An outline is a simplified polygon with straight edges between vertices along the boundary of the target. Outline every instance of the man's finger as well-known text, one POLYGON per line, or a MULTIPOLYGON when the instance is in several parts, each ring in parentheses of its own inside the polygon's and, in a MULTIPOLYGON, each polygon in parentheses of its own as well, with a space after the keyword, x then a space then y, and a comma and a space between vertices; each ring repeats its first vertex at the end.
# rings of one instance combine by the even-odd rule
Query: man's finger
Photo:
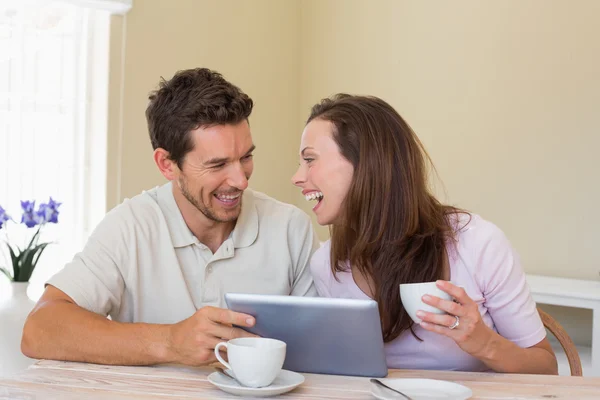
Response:
POLYGON ((209 350, 214 350, 217 345, 224 341, 219 337, 210 336, 205 339, 204 338, 204 343, 209 350))
POLYGON ((209 365, 216 362, 221 363, 217 360, 216 356, 213 350, 213 352, 209 357, 208 359, 204 360, 198 364, 196 365, 201 366, 209 365))
POLYGON ((233 333, 237 336, 235 337, 260 337, 259 335, 253 334, 244 330, 236 328, 235 332, 233 333))
POLYGON ((215 323, 215 325, 211 332, 213 335, 224 340, 229 340, 241 337, 258 337, 251 333, 247 332, 242 329, 230 326, 218 324, 215 323))
POLYGON ((246 327, 252 327, 255 323, 255 319, 250 315, 245 314, 236 312, 226 309, 211 307, 208 310, 208 317, 211 321, 216 322, 221 324, 225 324, 236 325, 246 327))

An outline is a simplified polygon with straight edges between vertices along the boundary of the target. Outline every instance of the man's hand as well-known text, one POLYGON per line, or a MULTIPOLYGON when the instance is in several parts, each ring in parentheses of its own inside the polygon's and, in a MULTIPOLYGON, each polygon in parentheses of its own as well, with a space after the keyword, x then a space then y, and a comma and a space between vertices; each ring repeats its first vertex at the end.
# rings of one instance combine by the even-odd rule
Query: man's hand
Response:
POLYGON ((241 337, 253 337, 256 336, 233 326, 252 327, 255 323, 255 318, 249 315, 235 312, 229 310, 207 306, 200 309, 188 318, 171 326, 169 330, 168 343, 169 352, 175 362, 187 365, 205 365, 215 361, 214 349, 219 342, 241 337))

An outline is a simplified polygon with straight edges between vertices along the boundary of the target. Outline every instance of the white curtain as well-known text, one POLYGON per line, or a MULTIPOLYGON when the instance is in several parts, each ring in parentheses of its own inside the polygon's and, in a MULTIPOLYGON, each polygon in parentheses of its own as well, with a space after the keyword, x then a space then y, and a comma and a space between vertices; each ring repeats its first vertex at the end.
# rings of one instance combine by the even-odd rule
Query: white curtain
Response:
MULTIPOLYGON (((61 202, 59 224, 46 224, 41 241, 52 241, 41 258, 31 280, 32 284, 40 290, 44 281, 64 266, 83 245, 96 222, 91 216, 103 215, 105 201, 97 201, 98 196, 105 198, 106 142, 106 96, 108 77, 108 44, 110 12, 96 8, 103 0, 62 1, 0 1, 0 205, 19 223, 21 218, 20 200, 35 200, 37 204, 48 201, 49 197, 61 202)), ((35 231, 20 224, 7 223, 0 233, 0 240, 7 240, 21 246, 35 231)), ((0 242, 0 265, 11 267, 5 246, 0 242)), ((123 6, 123 1, 106 1, 105 4, 123 6)))

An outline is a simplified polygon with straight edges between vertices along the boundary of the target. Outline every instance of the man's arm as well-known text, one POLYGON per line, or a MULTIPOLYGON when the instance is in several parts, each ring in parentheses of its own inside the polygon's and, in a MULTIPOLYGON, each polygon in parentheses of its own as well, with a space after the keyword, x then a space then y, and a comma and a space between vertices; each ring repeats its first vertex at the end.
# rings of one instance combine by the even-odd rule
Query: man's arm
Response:
POLYGON ((231 325, 250 327, 254 325, 254 320, 251 316, 213 307, 202 308, 190 317, 178 323, 170 325, 164 324, 124 323, 113 321, 80 307, 67 294, 52 286, 48 286, 36 306, 27 318, 24 328, 21 346, 23 352, 27 357, 121 365, 149 365, 161 363, 179 363, 189 365, 202 365, 215 361, 214 348, 219 341, 252 335, 231 325))

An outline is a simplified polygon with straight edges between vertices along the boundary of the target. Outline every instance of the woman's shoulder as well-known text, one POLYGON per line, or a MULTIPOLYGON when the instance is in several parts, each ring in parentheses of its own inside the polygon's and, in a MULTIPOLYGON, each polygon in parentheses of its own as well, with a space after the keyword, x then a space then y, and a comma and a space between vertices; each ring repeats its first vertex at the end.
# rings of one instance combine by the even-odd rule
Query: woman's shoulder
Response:
POLYGON ((452 220, 453 227, 457 240, 461 246, 474 247, 484 246, 490 243, 506 244, 508 241, 505 234, 497 225, 490 221, 485 219, 479 215, 472 213, 462 212, 455 215, 452 220))
POLYGON ((495 224, 476 214, 469 214, 460 217, 460 224, 456 232, 456 238, 454 250, 450 259, 453 272, 459 276, 461 270, 471 275, 482 289, 489 287, 489 281, 496 276, 504 276, 510 273, 519 263, 518 257, 512 245, 502 230, 495 224))
POLYGON ((452 224, 455 234, 453 244, 448 247, 451 263, 465 263, 472 269, 471 273, 476 273, 476 269, 480 266, 483 258, 493 258, 512 251, 511 245, 503 231, 495 224, 477 214, 464 212, 455 215, 452 220, 452 224))
POLYGON ((315 251, 310 262, 310 269, 317 291, 321 297, 344 297, 339 295, 339 290, 341 283, 336 280, 330 266, 330 260, 331 242, 329 240, 321 244, 320 248, 315 251))
POLYGON ((310 265, 313 276, 316 274, 324 274, 330 270, 330 260, 331 244, 331 240, 327 240, 326 242, 322 242, 320 247, 314 252, 311 258, 310 265))

